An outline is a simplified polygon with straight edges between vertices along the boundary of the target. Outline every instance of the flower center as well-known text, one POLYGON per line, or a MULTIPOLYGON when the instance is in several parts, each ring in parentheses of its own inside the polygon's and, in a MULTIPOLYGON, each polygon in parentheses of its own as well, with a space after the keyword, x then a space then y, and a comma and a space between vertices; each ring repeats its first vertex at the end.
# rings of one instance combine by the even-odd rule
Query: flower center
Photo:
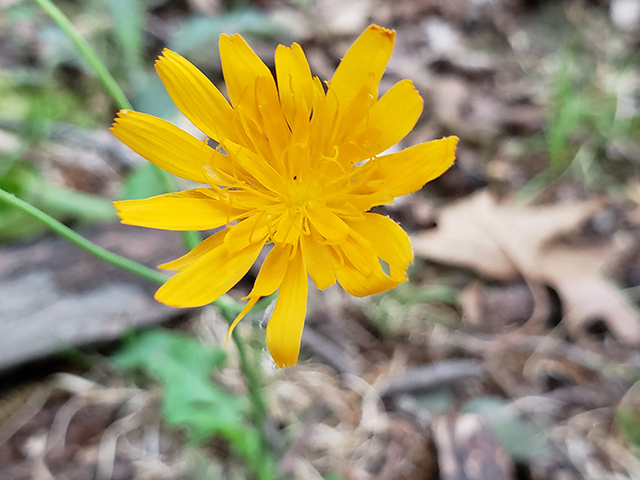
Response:
POLYGON ((313 181, 309 181, 294 175, 289 182, 287 195, 288 199, 287 204, 291 207, 304 210, 310 201, 314 200, 322 202, 322 193, 319 182, 313 181))

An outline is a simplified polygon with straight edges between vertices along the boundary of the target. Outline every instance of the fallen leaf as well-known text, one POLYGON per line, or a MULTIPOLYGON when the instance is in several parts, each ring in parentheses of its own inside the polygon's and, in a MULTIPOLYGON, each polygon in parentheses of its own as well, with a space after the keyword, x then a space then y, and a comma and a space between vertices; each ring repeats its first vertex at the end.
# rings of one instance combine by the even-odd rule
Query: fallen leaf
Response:
POLYGON ((538 265, 540 277, 555 288, 562 302, 565 322, 568 330, 574 337, 581 339, 593 329, 603 324, 616 339, 622 343, 632 345, 640 345, 640 318, 637 311, 630 305, 617 287, 603 275, 607 257, 606 246, 583 248, 571 247, 560 245, 546 250, 538 265))
MULTIPOLYGON (((441 263, 468 268, 488 278, 503 281, 513 281, 521 277, 534 287, 550 286, 557 292, 560 298, 567 329, 576 338, 589 341, 589 333, 595 326, 596 330, 603 325, 621 344, 640 345, 640 316, 611 281, 606 278, 607 267, 620 253, 620 249, 612 239, 585 246, 567 245, 560 241, 578 229, 585 221, 602 208, 598 201, 570 202, 546 206, 532 207, 499 204, 487 191, 482 191, 442 210, 437 228, 415 235, 412 239, 416 255, 441 263)), ((478 310, 473 308, 469 312, 472 318, 478 319, 478 310)))
POLYGON ((499 205, 486 189, 481 191, 442 210, 436 228, 413 236, 412 243, 416 255, 438 262, 469 268, 489 278, 505 281, 517 280, 520 276, 530 277, 529 273, 535 270, 536 255, 542 245, 574 230, 599 208, 596 202, 575 203, 541 207, 525 208, 499 205))

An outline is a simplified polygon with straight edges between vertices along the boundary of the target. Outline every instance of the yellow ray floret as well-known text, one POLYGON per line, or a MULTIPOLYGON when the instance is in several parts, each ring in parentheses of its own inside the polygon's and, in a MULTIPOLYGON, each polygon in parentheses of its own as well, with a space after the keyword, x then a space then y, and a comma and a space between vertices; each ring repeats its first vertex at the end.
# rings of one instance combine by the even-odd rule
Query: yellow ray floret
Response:
POLYGON ((167 230, 201 230, 222 228, 185 255, 160 267, 178 271, 155 295, 158 301, 177 307, 199 306, 212 302, 232 288, 249 270, 266 244, 271 248, 247 297, 246 306, 230 327, 229 334, 259 299, 278 291, 278 300, 267 327, 267 346, 278 367, 295 365, 298 358, 306 308, 309 276, 320 290, 338 282, 350 295, 363 296, 387 290, 406 280, 406 270, 413 257, 408 237, 399 225, 383 215, 367 212, 374 206, 391 203, 395 197, 414 192, 446 171, 455 161, 456 136, 420 144, 386 156, 383 152, 404 138, 417 123, 424 102, 410 80, 400 81, 379 98, 377 88, 392 52, 395 35, 393 31, 372 25, 353 43, 328 83, 313 77, 301 46, 278 46, 275 55, 276 78, 240 35, 220 36, 220 56, 230 101, 194 66, 175 52, 165 50, 155 66, 172 100, 192 123, 219 145, 217 149, 161 119, 133 111, 121 111, 112 128, 114 135, 143 157, 170 173, 206 186, 147 199, 115 202, 123 223, 167 230))

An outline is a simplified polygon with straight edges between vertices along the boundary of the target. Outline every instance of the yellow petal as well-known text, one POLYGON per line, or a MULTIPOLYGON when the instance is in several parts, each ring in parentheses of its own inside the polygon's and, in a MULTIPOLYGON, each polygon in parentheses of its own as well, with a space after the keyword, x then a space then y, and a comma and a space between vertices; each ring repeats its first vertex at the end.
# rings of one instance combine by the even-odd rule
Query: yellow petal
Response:
POLYGON ((379 261, 375 251, 370 244, 370 239, 363 237, 351 232, 349 236, 338 245, 335 248, 340 250, 354 268, 366 276, 373 274, 374 270, 379 266, 379 261))
POLYGON ((337 243, 341 242, 348 236, 350 229, 346 223, 330 209, 315 202, 311 202, 306 211, 307 217, 315 229, 325 238, 332 243, 337 243))
POLYGON ((283 45, 277 47, 275 55, 275 62, 279 96, 284 115, 291 126, 297 125, 296 118, 300 117, 308 122, 311 114, 313 95, 313 80, 308 62, 300 45, 294 42, 290 48, 283 45))
POLYGON ((225 190, 224 193, 227 194, 232 205, 248 210, 263 210, 268 208, 274 204, 275 199, 268 196, 264 190, 258 188, 254 189, 247 185, 243 190, 225 190), (258 194, 256 194, 256 190, 258 190, 258 194))
POLYGON ((458 139, 454 136, 424 143, 411 147, 396 153, 380 157, 369 162, 366 166, 374 169, 376 178, 383 179, 385 188, 389 190, 395 197, 405 195, 421 189, 424 185, 443 174, 455 162, 455 151, 458 139))
POLYGON ((229 231, 224 240, 227 249, 230 254, 234 254, 238 251, 243 249, 249 244, 260 242, 264 243, 264 239, 268 236, 269 232, 268 225, 268 215, 253 215, 233 226, 229 228, 229 231))
POLYGON ((271 192, 277 192, 283 190, 283 183, 282 178, 275 169, 262 158, 246 148, 233 144, 225 147, 234 163, 235 168, 240 167, 258 183, 262 187, 271 192))
POLYGON ((423 100, 410 80, 404 80, 397 83, 370 108, 365 129, 351 138, 347 138, 348 144, 340 150, 340 158, 352 158, 352 163, 374 156, 399 142, 412 130, 419 118, 423 108, 423 100))
POLYGON ((219 44, 222 67, 226 85, 231 102, 236 110, 240 108, 247 112, 254 122, 260 124, 261 116, 259 110, 259 104, 266 101, 272 105, 279 102, 275 83, 272 73, 241 36, 237 34, 229 36, 222 34, 219 44), (256 83, 258 78, 263 78, 265 83, 262 87, 260 98, 257 97, 256 83))
MULTIPOLYGON (((376 95, 365 87, 358 93, 348 105, 343 105, 336 120, 335 136, 332 141, 339 149, 339 159, 344 158, 344 151, 340 148, 345 141, 349 146, 353 146, 358 150, 362 149, 362 142, 358 142, 357 137, 354 141, 354 134, 361 130, 363 125, 368 126, 370 122, 368 117, 372 108, 376 103, 376 95)), ((366 153, 360 156, 356 161, 366 158, 366 153)), ((371 129, 365 128, 366 133, 371 129)), ((370 134, 367 139, 374 137, 370 134)), ((360 137, 364 137, 361 132, 360 137)), ((367 148, 364 152, 369 152, 367 148)))
POLYGON ((182 270, 204 255, 205 254, 223 244, 225 237, 229 230, 228 228, 227 228, 210 236, 201 242, 195 247, 184 255, 173 261, 158 265, 158 268, 177 271, 182 270))
POLYGON ((249 297, 257 296, 260 297, 271 295, 279 288, 287 271, 292 250, 292 245, 281 245, 275 244, 267 256, 261 268, 249 297))
POLYGON ((369 185, 374 188, 361 189, 348 195, 346 199, 343 203, 346 201, 360 212, 368 210, 375 206, 382 205, 388 205, 393 203, 395 198, 388 190, 384 188, 384 182, 379 181, 377 182, 370 182, 369 185), (379 184, 376 189, 376 184, 379 184))
POLYGON ((318 77, 314 77, 313 90, 313 112, 309 126, 310 130, 309 144, 310 158, 315 158, 319 159, 325 156, 330 158, 336 155, 336 146, 328 140, 334 132, 338 114, 338 99, 334 91, 329 90, 326 95, 322 83, 318 77))
POLYGON ((251 297, 247 303, 231 324, 228 330, 225 341, 224 347, 226 348, 232 334, 236 327, 239 323, 246 315, 256 304, 261 297, 255 296, 257 297, 251 297))
POLYGON ((303 214, 299 211, 292 211, 292 209, 286 209, 282 214, 276 226, 276 230, 272 238, 274 242, 284 244, 297 244, 302 230, 303 214))
POLYGON ((351 264, 348 260, 345 260, 342 266, 336 270, 336 275, 339 283, 347 292, 354 296, 361 297, 385 291, 393 288, 404 281, 390 278, 383 271, 379 264, 370 275, 365 275, 351 264))
MULTIPOLYGON (((300 179, 318 178, 321 173, 317 170, 313 168, 310 153, 308 138, 305 138, 304 141, 297 141, 293 138, 298 132, 294 129, 291 142, 284 154, 285 176, 291 179, 295 178, 300 179)), ((303 128, 308 135, 309 125, 303 128)), ((317 163, 314 160, 313 164, 317 163)), ((300 134, 305 135, 304 132, 300 134)))
POLYGON ((241 143, 243 138, 239 123, 233 110, 226 99, 207 77, 187 60, 178 54, 165 48, 156 62, 155 67, 167 91, 178 108, 193 124, 210 137, 219 142, 228 139, 236 143, 241 143))
POLYGON ((268 348, 276 364, 281 368, 295 365, 298 358, 301 338, 306 312, 308 281, 302 254, 299 248, 296 254, 289 264, 280 288, 276 306, 267 326, 266 339, 268 348))
POLYGON ((168 280, 156 293, 155 299, 172 307, 192 307, 201 306, 213 302, 234 286, 248 271, 256 259, 264 244, 264 239, 253 244, 249 244, 243 249, 232 254, 228 252, 225 243, 202 255, 185 268, 168 280))
POLYGON ((371 86, 371 90, 375 91, 385 69, 392 52, 396 32, 372 24, 360 36, 350 48, 338 66, 330 83, 330 90, 336 94, 342 105, 347 104, 364 86, 371 86))
POLYGON ((317 287, 322 290, 335 283, 336 276, 335 269, 340 262, 331 246, 327 245, 324 240, 316 230, 312 228, 308 235, 300 235, 300 243, 304 257, 305 264, 308 271, 309 275, 317 287))
POLYGON ((124 224, 160 229, 184 231, 213 229, 228 223, 236 218, 245 211, 231 208, 226 204, 212 198, 200 189, 196 189, 182 192, 165 194, 146 199, 119 201, 113 203, 118 210, 118 214, 124 224))
POLYGON ((387 263, 390 267, 391 277, 397 279, 404 279, 406 269, 413 258, 413 254, 411 244, 406 233, 399 225, 389 218, 379 214, 373 213, 365 213, 363 219, 358 221, 348 221, 349 226, 362 237, 367 239, 375 251, 376 255, 387 263))
POLYGON ((224 156, 211 148, 204 142, 195 138, 179 128, 161 119, 142 113, 126 110, 120 110, 111 130, 114 135, 138 154, 150 161, 162 169, 179 177, 202 183, 208 183, 202 166, 211 164, 217 156, 222 157, 224 156))
MULTIPOLYGON (((255 84, 256 96, 258 100, 258 109, 260 114, 260 118, 264 133, 268 139, 270 148, 275 159, 280 159, 283 153, 288 146, 291 135, 291 131, 285 119, 280 102, 279 97, 273 94, 274 82, 272 76, 268 77, 258 77, 255 84)), ((282 171, 278 168, 280 165, 276 163, 275 167, 282 171)))
POLYGON ((259 272, 252 290, 248 296, 249 300, 243 309, 230 326, 225 341, 225 347, 228 342, 233 331, 237 325, 242 319, 253 307, 261 297, 270 295, 276 291, 280 286, 287 270, 291 253, 291 245, 286 246, 274 245, 272 249, 267 256, 259 272))

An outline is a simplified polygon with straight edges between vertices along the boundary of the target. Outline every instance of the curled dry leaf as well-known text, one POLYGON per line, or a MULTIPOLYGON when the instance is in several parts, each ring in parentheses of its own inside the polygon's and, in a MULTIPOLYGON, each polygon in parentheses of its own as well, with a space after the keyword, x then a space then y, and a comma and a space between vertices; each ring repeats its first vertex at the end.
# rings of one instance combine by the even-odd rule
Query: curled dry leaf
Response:
POLYGON ((486 190, 443 209, 437 228, 415 235, 412 239, 416 255, 441 263, 468 268, 487 278, 503 281, 514 281, 522 276, 531 286, 550 285, 558 294, 562 304, 562 310, 568 331, 578 339, 588 340, 586 333, 594 328, 610 332, 620 342, 631 345, 640 344, 640 316, 605 275, 606 268, 619 253, 619 248, 610 240, 586 247, 562 244, 559 240, 578 229, 585 221, 602 208, 597 201, 576 202, 537 207, 527 207, 499 204, 486 190))
POLYGON ((439 218, 437 228, 412 236, 412 242, 416 255, 438 262, 471 269, 486 277, 503 281, 517 280, 521 275, 526 278, 535 278, 537 257, 541 249, 552 240, 573 231, 598 209, 597 202, 588 202, 529 208, 499 205, 487 190, 483 190, 443 209, 439 218))
POLYGON ((623 344, 636 345, 640 344, 640 317, 637 311, 633 308, 615 285, 603 275, 609 251, 613 248, 607 245, 587 248, 578 248, 559 245, 546 251, 538 265, 541 278, 556 289, 562 301, 565 321, 568 329, 576 338, 584 337, 584 333, 603 334, 607 331, 623 344))

